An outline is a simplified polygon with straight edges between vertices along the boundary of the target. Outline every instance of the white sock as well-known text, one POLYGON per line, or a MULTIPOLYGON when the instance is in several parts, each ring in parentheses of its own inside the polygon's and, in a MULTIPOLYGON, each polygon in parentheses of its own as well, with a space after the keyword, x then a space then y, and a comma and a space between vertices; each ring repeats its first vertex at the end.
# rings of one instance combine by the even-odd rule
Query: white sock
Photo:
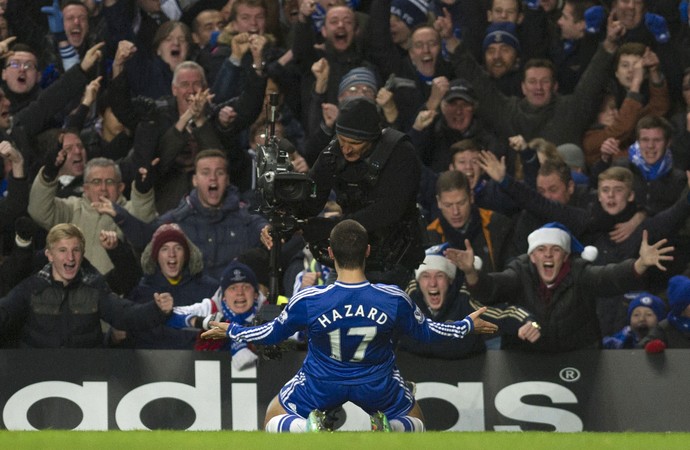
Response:
POLYGON ((425 431, 425 427, 423 422, 419 419, 415 417, 407 416, 403 416, 398 418, 390 420, 389 421, 390 426, 392 431, 397 432, 421 432, 425 431))
POLYGON ((305 432, 307 420, 297 415, 291 414, 284 414, 275 416, 269 420, 265 427, 266 432, 280 433, 281 432, 305 432))

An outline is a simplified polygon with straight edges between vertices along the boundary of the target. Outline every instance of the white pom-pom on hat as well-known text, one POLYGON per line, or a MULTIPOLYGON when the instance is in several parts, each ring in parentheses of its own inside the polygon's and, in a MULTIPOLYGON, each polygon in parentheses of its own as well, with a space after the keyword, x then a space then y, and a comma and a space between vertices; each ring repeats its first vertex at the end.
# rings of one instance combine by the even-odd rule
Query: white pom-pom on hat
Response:
POLYGON ((596 247, 592 246, 585 246, 582 252, 581 251, 581 256, 584 260, 592 262, 596 260, 598 256, 598 250, 596 247))

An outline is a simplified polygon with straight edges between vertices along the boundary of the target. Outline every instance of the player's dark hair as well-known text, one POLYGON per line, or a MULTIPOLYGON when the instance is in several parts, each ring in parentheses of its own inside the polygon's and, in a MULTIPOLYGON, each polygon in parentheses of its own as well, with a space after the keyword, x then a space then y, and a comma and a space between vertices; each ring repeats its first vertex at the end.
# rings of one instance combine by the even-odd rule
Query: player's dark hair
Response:
POLYGON ((330 234, 330 247, 333 253, 334 258, 340 268, 345 269, 354 269, 363 268, 365 260, 368 243, 368 234, 365 228, 355 220, 346 219, 336 225, 332 230, 330 234))

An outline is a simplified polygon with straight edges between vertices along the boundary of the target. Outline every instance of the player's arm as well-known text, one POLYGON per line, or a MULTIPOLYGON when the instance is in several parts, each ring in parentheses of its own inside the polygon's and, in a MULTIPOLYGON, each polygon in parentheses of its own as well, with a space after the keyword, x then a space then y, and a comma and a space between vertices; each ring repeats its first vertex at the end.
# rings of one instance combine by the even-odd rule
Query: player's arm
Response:
POLYGON ((481 308, 459 321, 442 323, 433 321, 425 317, 419 308, 406 296, 405 301, 401 303, 399 310, 402 324, 404 332, 417 341, 430 343, 447 341, 453 339, 460 339, 473 332, 479 334, 488 334, 496 332, 498 328, 496 325, 485 321, 478 317, 487 310, 486 306, 481 308))
POLYGON ((250 342, 258 344, 269 345, 276 344, 281 342, 306 326, 306 312, 302 302, 297 302, 291 301, 276 319, 261 325, 256 326, 246 327, 233 323, 220 322, 210 321, 211 329, 201 334, 201 337, 205 339, 219 339, 228 338, 234 341, 241 342, 250 342))

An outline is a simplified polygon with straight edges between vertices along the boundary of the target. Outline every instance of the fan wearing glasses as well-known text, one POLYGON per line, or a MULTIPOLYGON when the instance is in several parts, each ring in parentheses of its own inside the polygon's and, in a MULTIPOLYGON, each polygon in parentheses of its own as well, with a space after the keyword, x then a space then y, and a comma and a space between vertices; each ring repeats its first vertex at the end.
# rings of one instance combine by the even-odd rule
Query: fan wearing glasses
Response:
POLYGON ((2 87, 11 104, 10 109, 10 114, 14 114, 35 99, 38 95, 40 91, 39 82, 41 74, 38 69, 37 58, 32 48, 24 44, 15 44, 12 48, 13 51, 6 60, 2 72, 2 87))
POLYGON ((101 203, 115 203, 121 205, 134 216, 146 223, 155 219, 154 192, 140 177, 134 184, 131 191, 131 198, 137 198, 137 202, 131 202, 122 194, 125 186, 119 166, 111 159, 99 157, 86 161, 86 154, 80 141, 74 133, 65 133, 59 137, 59 145, 52 151, 46 153, 45 163, 34 180, 29 197, 28 212, 35 222, 47 230, 59 223, 73 223, 83 230, 86 241, 86 257, 102 275, 114 268, 107 251, 99 244, 102 231, 116 231, 120 241, 124 241, 122 233, 110 215, 98 213, 97 208, 101 207, 101 203), (60 174, 62 168, 73 173, 83 170, 83 194, 79 197, 58 198, 57 194, 60 174))

